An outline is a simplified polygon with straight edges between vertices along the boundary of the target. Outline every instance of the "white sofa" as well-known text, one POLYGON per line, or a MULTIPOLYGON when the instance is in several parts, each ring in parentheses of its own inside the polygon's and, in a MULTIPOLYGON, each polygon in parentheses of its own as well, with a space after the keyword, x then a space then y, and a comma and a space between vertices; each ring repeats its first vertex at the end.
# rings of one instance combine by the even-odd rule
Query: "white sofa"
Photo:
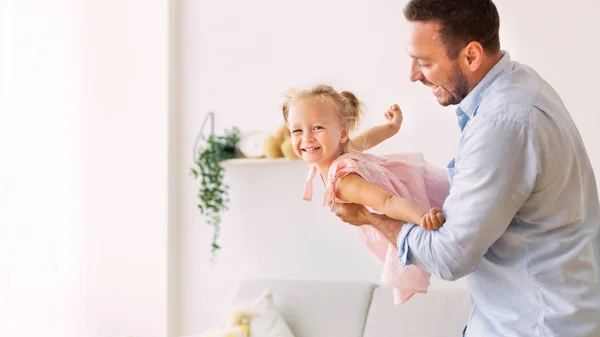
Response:
POLYGON ((250 301, 258 297, 265 288, 271 288, 276 308, 285 320, 296 337, 384 337, 391 336, 430 337, 461 337, 469 315, 469 295, 467 290, 457 289, 430 288, 428 294, 417 294, 405 304, 394 306, 391 288, 368 283, 332 281, 288 280, 248 280, 241 283, 233 301, 250 301))

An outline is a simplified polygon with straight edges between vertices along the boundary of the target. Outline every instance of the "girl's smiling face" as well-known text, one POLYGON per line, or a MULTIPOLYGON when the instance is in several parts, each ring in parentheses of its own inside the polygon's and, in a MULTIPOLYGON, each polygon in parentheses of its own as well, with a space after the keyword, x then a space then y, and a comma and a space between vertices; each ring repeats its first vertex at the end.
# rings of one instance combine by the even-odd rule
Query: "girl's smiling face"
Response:
POLYGON ((343 153, 344 145, 348 139, 348 127, 343 125, 340 116, 336 110, 335 105, 324 100, 310 99, 303 99, 290 107, 288 117, 288 126, 291 133, 292 142, 295 153, 306 162, 316 164, 321 167, 328 166, 339 156, 343 153))

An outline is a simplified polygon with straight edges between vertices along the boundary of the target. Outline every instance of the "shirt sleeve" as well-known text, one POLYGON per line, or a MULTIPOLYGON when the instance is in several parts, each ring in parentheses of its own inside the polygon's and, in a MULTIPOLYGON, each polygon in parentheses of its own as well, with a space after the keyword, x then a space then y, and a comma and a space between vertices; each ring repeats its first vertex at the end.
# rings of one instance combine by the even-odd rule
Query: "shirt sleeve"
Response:
POLYGON ((444 203, 443 210, 446 220, 443 227, 434 231, 427 231, 414 224, 406 224, 400 233, 397 240, 400 262, 404 265, 412 264, 444 280, 456 280, 474 271, 480 260, 490 247, 506 230, 518 211, 532 192, 539 173, 538 155, 526 125, 518 122, 505 120, 479 120, 475 117, 465 129, 455 164, 455 172, 449 196, 444 203))

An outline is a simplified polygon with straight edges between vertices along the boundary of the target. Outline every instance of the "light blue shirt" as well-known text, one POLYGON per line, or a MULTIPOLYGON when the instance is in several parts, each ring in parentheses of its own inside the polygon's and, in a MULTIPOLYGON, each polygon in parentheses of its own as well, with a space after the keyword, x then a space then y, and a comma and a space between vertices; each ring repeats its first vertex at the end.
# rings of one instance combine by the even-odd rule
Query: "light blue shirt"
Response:
POLYGON ((540 336, 585 337, 600 336, 600 207, 595 177, 580 135, 560 97, 532 68, 512 61, 505 51, 504 56, 475 87, 459 105, 457 112, 462 131, 456 156, 448 166, 452 189, 442 209, 447 222, 438 231, 427 231, 413 224, 405 224, 398 238, 399 257, 403 265, 413 264, 442 279, 455 280, 466 276, 471 294, 471 312, 464 336, 471 337, 529 337, 540 336))

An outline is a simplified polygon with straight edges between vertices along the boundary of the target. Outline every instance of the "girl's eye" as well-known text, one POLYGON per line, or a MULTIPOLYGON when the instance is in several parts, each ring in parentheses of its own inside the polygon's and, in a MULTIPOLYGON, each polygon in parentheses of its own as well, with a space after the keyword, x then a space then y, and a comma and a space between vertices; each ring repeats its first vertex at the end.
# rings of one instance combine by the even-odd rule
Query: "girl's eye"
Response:
POLYGON ((291 132, 293 133, 298 133, 302 131, 300 129, 296 129, 291 132))
POLYGON ((317 130, 323 129, 323 127, 321 126, 315 126, 314 129, 317 130))

